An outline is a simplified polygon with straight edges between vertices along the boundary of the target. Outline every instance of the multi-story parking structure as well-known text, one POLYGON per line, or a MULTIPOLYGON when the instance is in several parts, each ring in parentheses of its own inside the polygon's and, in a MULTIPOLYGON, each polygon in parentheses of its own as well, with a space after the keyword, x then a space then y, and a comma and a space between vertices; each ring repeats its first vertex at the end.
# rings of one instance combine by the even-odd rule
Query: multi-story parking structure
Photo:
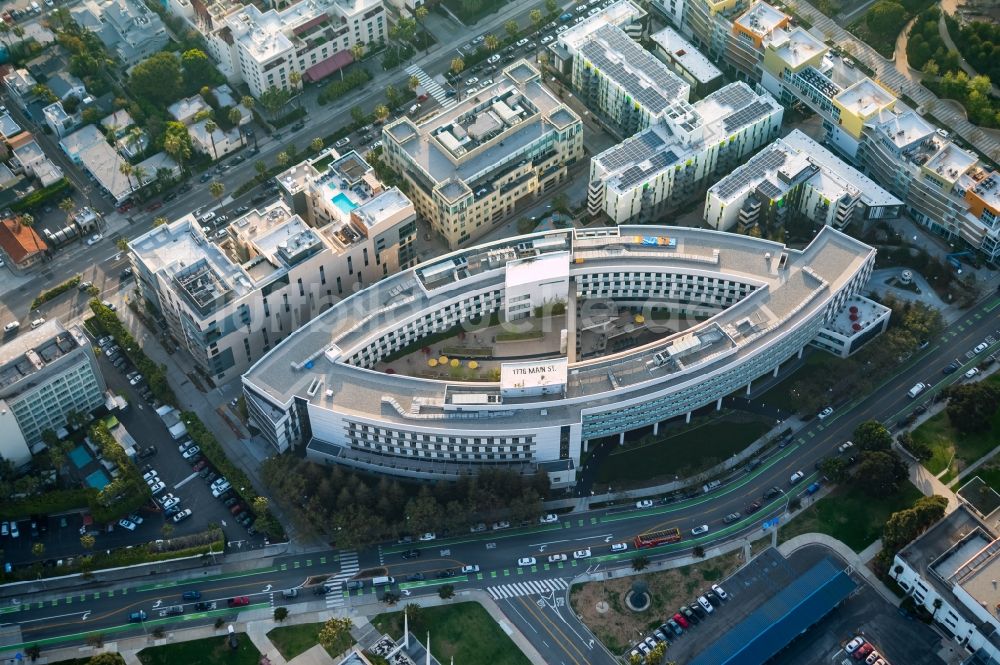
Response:
POLYGON ((492 85, 419 122, 405 116, 383 128, 383 161, 410 184, 408 193, 418 211, 453 249, 495 228, 514 213, 518 204, 536 198, 567 179, 568 167, 584 157, 582 123, 578 116, 544 85, 540 72, 522 59, 505 68, 492 85))
MULTIPOLYGON (((339 205, 337 214, 321 225, 312 225, 280 201, 235 219, 224 232, 205 230, 190 214, 170 224, 157 227, 129 243, 129 252, 141 294, 165 316, 170 334, 189 353, 204 373, 221 383, 235 378, 300 326, 332 304, 399 270, 401 255, 408 263, 415 234, 416 212, 406 198, 395 187, 372 197, 360 190, 340 189, 341 181, 334 179, 317 183, 339 205)), ((354 151, 332 161, 325 173, 336 173, 337 167, 363 170, 366 164, 354 151)), ((290 174, 279 177, 296 204, 306 183, 290 174)))
MULTIPOLYGON (((544 232, 502 240, 449 254, 389 277, 340 302, 291 334, 243 375, 244 390, 252 424, 278 452, 301 444, 312 459, 398 476, 447 480, 497 466, 529 473, 546 470, 554 487, 571 485, 589 441, 644 427, 657 431, 660 422, 720 401, 798 354, 835 321, 847 302, 864 288, 874 266, 875 249, 826 226, 804 250, 793 250, 779 243, 716 231, 650 226, 621 226, 606 229, 544 232)), ((859 340, 885 319, 873 316, 848 332, 859 340)))
POLYGON ((864 135, 858 151, 858 159, 865 171, 904 201, 907 212, 918 222, 951 242, 958 241, 979 252, 988 260, 996 260, 1000 255, 1000 174, 987 168, 974 154, 962 149, 949 140, 947 132, 932 126, 914 111, 898 109, 898 112, 883 113, 864 125, 864 135))
POLYGON ((660 122, 591 158, 588 211, 592 215, 605 215, 616 223, 655 221, 665 213, 702 196, 709 185, 744 162, 748 156, 778 137, 784 109, 767 92, 755 93, 745 82, 736 82, 723 87, 692 105, 681 99, 673 103, 660 122))
POLYGON ((721 230, 737 230, 743 234, 756 229, 768 237, 782 229, 790 215, 797 214, 816 223, 843 229, 853 221, 897 218, 902 205, 901 201, 865 175, 844 162, 821 145, 797 129, 766 147, 737 169, 714 185, 707 191, 704 220, 708 226, 721 230))
POLYGON ((70 413, 88 414, 105 403, 105 383, 94 355, 90 341, 79 326, 64 327, 54 319, 0 344, 0 457, 20 467, 28 463, 32 454, 45 448, 41 434, 47 430, 56 431, 66 426, 70 413))

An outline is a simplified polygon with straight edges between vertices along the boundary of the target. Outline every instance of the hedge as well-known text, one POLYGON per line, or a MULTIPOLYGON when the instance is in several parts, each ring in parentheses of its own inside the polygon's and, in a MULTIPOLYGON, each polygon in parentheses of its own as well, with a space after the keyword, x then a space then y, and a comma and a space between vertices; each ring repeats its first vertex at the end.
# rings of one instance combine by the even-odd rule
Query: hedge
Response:
POLYGON ((31 309, 36 309, 41 305, 55 298, 69 290, 76 287, 81 282, 81 277, 77 275, 54 287, 40 293, 33 301, 31 305, 31 309))
POLYGON ((52 490, 39 495, 13 501, 6 501, 0 504, 0 518, 5 520, 18 519, 32 515, 55 514, 88 507, 92 502, 96 500, 97 490, 90 488, 76 488, 72 489, 52 490))
MULTIPOLYGON (((249 477, 230 460, 216 438, 194 412, 184 411, 180 416, 187 429, 187 433, 200 448, 202 453, 215 468, 232 486, 233 492, 239 495, 245 504, 252 508, 255 499, 259 496, 255 491, 249 477)), ((276 539, 284 539, 285 535, 280 523, 272 516, 269 509, 263 515, 256 515, 258 528, 276 539)))
POLYGON ((66 178, 62 178, 51 185, 50 185, 32 192, 10 205, 11 210, 15 212, 21 212, 35 208, 55 198, 63 198, 71 187, 69 182, 66 178))
POLYGON ((270 121, 271 125, 276 128, 281 128, 291 124, 296 121, 306 116, 307 112, 305 108, 300 107, 275 120, 270 121))
POLYGON ((119 475, 115 478, 98 493, 96 503, 92 507, 93 518, 100 523, 107 523, 129 514, 138 509, 151 498, 150 488, 140 475, 138 469, 102 421, 98 421, 91 427, 89 434, 91 441, 98 446, 103 457, 117 465, 119 469, 119 475))
POLYGON ((371 75, 364 68, 356 68, 344 76, 342 80, 336 80, 326 85, 319 95, 325 100, 324 103, 338 99, 355 89, 360 87, 366 83, 371 79, 371 75))
POLYGON ((155 397, 162 402, 172 404, 177 404, 177 399, 167 380, 165 367, 159 366, 149 358, 122 323, 117 314, 95 299, 90 301, 90 306, 95 315, 93 324, 105 333, 110 334, 139 371, 144 377, 155 397))

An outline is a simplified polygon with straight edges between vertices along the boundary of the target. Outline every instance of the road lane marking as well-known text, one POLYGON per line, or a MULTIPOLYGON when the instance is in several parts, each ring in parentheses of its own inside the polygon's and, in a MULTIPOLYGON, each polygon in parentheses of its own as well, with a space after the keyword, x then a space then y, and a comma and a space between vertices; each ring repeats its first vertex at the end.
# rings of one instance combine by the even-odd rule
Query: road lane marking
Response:
POLYGON ((89 611, 78 611, 80 612, 75 612, 32 619, 27 619, 18 621, 19 624, 24 624, 36 622, 63 618, 73 616, 89 614, 89 611))
POLYGON ((197 472, 192 472, 189 476, 183 479, 174 485, 172 489, 179 489, 199 475, 197 472))

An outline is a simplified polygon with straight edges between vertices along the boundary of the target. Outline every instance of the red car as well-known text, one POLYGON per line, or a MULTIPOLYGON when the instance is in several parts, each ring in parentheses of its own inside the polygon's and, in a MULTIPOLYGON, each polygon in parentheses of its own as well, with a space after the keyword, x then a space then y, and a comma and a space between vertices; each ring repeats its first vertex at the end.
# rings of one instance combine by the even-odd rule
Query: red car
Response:
POLYGON ((227 602, 228 606, 230 607, 245 606, 250 604, 250 600, 248 596, 240 596, 238 597, 230 598, 227 602))
POLYGON ((159 200, 148 205, 145 209, 148 212, 152 212, 162 207, 163 203, 159 200))
POLYGON ((677 613, 672 617, 675 622, 679 624, 682 628, 687 629, 690 627, 690 624, 686 618, 680 613, 677 613))
POLYGON ((121 213, 128 212, 134 205, 134 203, 130 201, 126 201, 117 207, 117 211, 121 213))
POLYGON ((198 472, 202 470, 207 464, 207 460, 203 459, 194 464, 192 468, 194 472, 198 472))
POLYGON ((853 658, 856 660, 860 660, 864 659, 867 655, 871 653, 873 649, 872 645, 868 643, 865 643, 856 650, 853 654, 853 658))

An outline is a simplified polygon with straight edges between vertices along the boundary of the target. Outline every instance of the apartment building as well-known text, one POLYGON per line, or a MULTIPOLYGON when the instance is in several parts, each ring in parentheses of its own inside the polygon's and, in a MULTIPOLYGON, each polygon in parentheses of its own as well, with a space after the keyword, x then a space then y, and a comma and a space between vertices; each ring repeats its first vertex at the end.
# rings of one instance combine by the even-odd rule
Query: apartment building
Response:
POLYGON ((94 31, 109 51, 117 56, 119 60, 127 66, 131 66, 163 49, 169 41, 169 36, 160 17, 140 0, 87 0, 80 6, 72 11, 76 14, 84 12, 90 15, 79 21, 82 25, 93 25, 98 28, 94 31))
MULTIPOLYGON (((317 228, 350 226, 361 230, 365 236, 374 238, 375 253, 373 259, 383 276, 411 267, 418 260, 415 248, 416 230, 415 222, 416 212, 411 201, 396 187, 388 188, 378 179, 372 167, 354 150, 341 155, 331 148, 291 168, 276 177, 289 207, 312 227, 317 228), (386 247, 393 247, 393 251, 385 252, 386 247)), ((362 254, 367 267, 369 258, 365 249, 362 254)), ((338 285, 338 295, 344 294, 338 285)))
POLYGON ((903 203, 864 174, 847 164, 821 145, 797 129, 783 138, 777 139, 731 173, 709 188, 706 196, 704 220, 709 227, 725 231, 736 230, 742 233, 758 232, 765 237, 772 237, 783 229, 790 215, 799 215, 814 222, 842 230, 853 221, 896 218, 903 203))
POLYGON ((711 183, 739 166, 751 153, 777 138, 784 110, 768 93, 756 93, 745 82, 735 82, 724 87, 692 105, 681 99, 672 104, 659 122, 592 158, 587 202, 589 215, 606 215, 615 223, 655 221, 662 215, 681 204, 697 199, 711 183))
POLYGON ((504 68, 491 85, 418 123, 405 116, 382 128, 383 161, 410 184, 409 193, 417 210, 453 249, 487 232, 514 214, 519 204, 532 200, 568 178, 568 167, 584 157, 581 119, 546 87, 539 71, 522 59, 504 68))
POLYGON ((957 508, 896 554, 889 574, 909 596, 931 616, 937 627, 969 653, 979 653, 983 659, 969 662, 990 663, 1000 661, 1000 619, 996 610, 1000 605, 1000 593, 996 582, 1000 567, 1000 541, 991 526, 963 502, 957 508))
POLYGON ((693 92, 699 96, 703 96, 719 88, 724 83, 721 71, 676 30, 666 27, 649 36, 655 47, 655 52, 673 71, 690 85, 693 92))
POLYGON ((36 80, 27 69, 21 68, 13 68, 5 74, 3 79, 12 99, 22 110, 27 108, 28 104, 38 97, 34 88, 37 84, 36 80))
POLYGON ((23 330, 15 337, 0 346, 0 456, 20 467, 28 463, 32 454, 44 449, 42 433, 47 430, 55 431, 65 426, 69 412, 85 414, 105 404, 105 384, 93 352, 91 343, 80 326, 65 328, 55 319, 32 330, 23 330))
POLYGON ((221 383, 232 380, 300 326, 341 299, 398 269, 400 245, 412 245, 416 213, 398 190, 388 190, 382 207, 360 207, 321 227, 312 226, 281 201, 238 218, 229 225, 226 239, 220 245, 210 241, 191 214, 152 230, 129 243, 129 253, 142 294, 164 314, 172 335, 205 373, 221 383))
POLYGON ((960 148, 949 140, 947 132, 931 125, 913 110, 899 108, 894 112, 881 113, 864 124, 858 155, 859 165, 876 181, 903 200, 907 212, 914 220, 951 242, 957 242, 982 253, 987 260, 997 260, 1000 256, 1000 175, 982 163, 975 155, 960 148))
POLYGON ((389 19, 381 0, 301 0, 283 9, 262 10, 251 3, 237 9, 227 4, 214 3, 210 6, 194 0, 189 3, 171 2, 170 7, 188 19, 205 37, 209 53, 218 64, 220 70, 232 84, 245 83, 255 98, 270 88, 293 90, 291 75, 294 71, 306 80, 318 81, 354 61, 349 49, 356 44, 373 44, 387 40, 389 19))

